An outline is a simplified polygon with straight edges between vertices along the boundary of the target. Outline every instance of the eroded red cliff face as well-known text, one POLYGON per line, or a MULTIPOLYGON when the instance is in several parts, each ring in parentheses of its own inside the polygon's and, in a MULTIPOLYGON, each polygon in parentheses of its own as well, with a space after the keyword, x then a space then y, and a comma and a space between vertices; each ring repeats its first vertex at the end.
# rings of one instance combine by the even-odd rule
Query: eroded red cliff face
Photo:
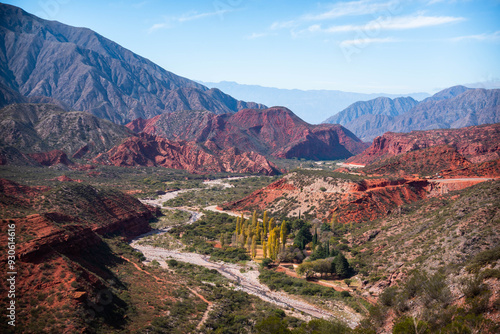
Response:
POLYGON ((257 152, 263 155, 270 155, 280 158, 330 159, 347 158, 364 150, 367 146, 348 130, 339 125, 326 124, 312 125, 305 122, 284 107, 274 107, 263 110, 245 109, 233 114, 217 115, 207 112, 180 112, 160 115, 148 120, 137 120, 128 124, 127 127, 133 131, 154 134, 171 139, 180 139, 202 143, 209 141, 213 142, 219 149, 237 148, 240 152, 257 152))
POLYGON ((51 150, 53 151, 38 153, 33 153, 29 154, 29 158, 30 157, 39 163, 44 166, 53 166, 58 164, 62 164, 68 166, 73 164, 64 152, 60 150, 51 150))
POLYGON ((349 159, 348 162, 363 164, 368 165, 378 161, 406 153, 436 146, 449 146, 453 148, 464 158, 473 163, 479 163, 500 158, 500 123, 489 125, 475 126, 459 129, 446 129, 422 131, 413 131, 409 133, 393 133, 389 132, 374 139, 372 145, 362 153, 349 159))
POLYGON ((93 160, 97 163, 110 164, 117 166, 161 166, 176 169, 184 169, 194 173, 224 172, 247 173, 273 175, 278 173, 276 167, 261 155, 254 152, 247 152, 239 153, 237 149, 218 150, 213 142, 206 142, 205 148, 193 142, 177 141, 170 140, 157 136, 143 133, 136 137, 132 137, 104 154, 100 155, 93 160))
POLYGON ((376 162, 363 169, 363 172, 370 174, 387 175, 396 175, 400 176, 411 175, 433 175, 446 170, 450 171, 463 169, 473 165, 464 156, 458 153, 456 149, 450 146, 434 146, 427 148, 405 153, 376 162))
POLYGON ((267 210, 273 213, 279 213, 292 217, 307 213, 317 218, 329 220, 334 211, 337 215, 339 222, 344 223, 367 221, 382 217, 404 204, 413 202, 426 197, 429 184, 427 180, 409 179, 375 179, 355 181, 325 176, 309 176, 298 173, 292 173, 264 188, 259 190, 240 200, 225 204, 222 208, 237 211, 267 210))
MULTIPOLYGON (((109 295, 112 291, 109 284, 116 284, 119 280, 105 267, 122 260, 113 254, 100 237, 109 234, 126 238, 131 238, 150 230, 149 221, 158 213, 157 209, 142 204, 137 199, 117 191, 96 188, 76 183, 62 183, 54 188, 24 186, 8 180, 0 179, 0 211, 3 219, 0 219, 0 243, 7 246, 8 229, 15 230, 16 260, 16 295, 21 296, 24 306, 18 305, 16 315, 25 323, 36 323, 37 309, 43 308, 65 316, 57 319, 57 325, 68 333, 85 333, 86 324, 80 320, 90 315, 90 303, 99 303, 103 290, 108 294, 109 302, 108 309, 113 309, 113 303, 121 301, 118 297, 109 295)), ((6 291, 6 270, 0 279, 0 289, 6 291)), ((7 260, 7 251, 0 255, 0 262, 5 264, 7 260)))

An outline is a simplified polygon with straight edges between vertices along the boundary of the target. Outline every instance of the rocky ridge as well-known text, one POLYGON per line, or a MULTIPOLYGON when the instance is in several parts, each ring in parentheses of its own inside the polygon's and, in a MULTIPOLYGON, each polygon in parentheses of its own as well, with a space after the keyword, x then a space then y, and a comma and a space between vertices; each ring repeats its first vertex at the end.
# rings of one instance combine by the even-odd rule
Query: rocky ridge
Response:
MULTIPOLYGON (((498 124, 475 126, 459 129, 446 129, 422 131, 413 131, 409 133, 386 133, 379 137, 375 138, 372 145, 362 153, 349 159, 348 162, 367 165, 403 154, 419 150, 440 146, 447 146, 453 149, 458 154, 472 163, 479 163, 500 158, 500 122, 498 124)), ((439 155, 434 157, 439 160, 439 155)))
POLYGON ((146 133, 142 133, 136 137, 130 137, 121 144, 104 153, 97 156, 93 161, 96 163, 120 166, 161 166, 176 169, 184 169, 193 173, 225 172, 275 175, 279 172, 276 167, 263 156, 254 152, 240 152, 234 148, 223 150, 213 147, 213 142, 208 142, 203 146, 193 142, 174 141, 146 133))
MULTIPOLYGON (((86 112, 67 112, 58 106, 50 104, 38 103, 36 104, 12 104, 0 110, 0 131, 2 132, 1 145, 25 153, 42 153, 56 150, 63 151, 68 155, 75 158, 92 157, 117 145, 124 139, 134 134, 125 127, 100 119, 86 112)), ((4 154, 4 160, 9 160, 4 154)))
POLYGON ((129 123, 127 127, 136 132, 143 132, 160 136, 170 139, 179 139, 201 143, 209 142, 212 147, 224 150, 235 148, 243 152, 257 152, 263 155, 269 155, 279 158, 303 158, 316 160, 325 159, 343 159, 362 152, 367 146, 346 129, 338 125, 310 125, 302 120, 285 107, 274 107, 265 110, 249 109, 242 110, 234 114, 216 115, 206 112, 195 113, 191 112, 166 113, 147 120, 139 119, 129 123))

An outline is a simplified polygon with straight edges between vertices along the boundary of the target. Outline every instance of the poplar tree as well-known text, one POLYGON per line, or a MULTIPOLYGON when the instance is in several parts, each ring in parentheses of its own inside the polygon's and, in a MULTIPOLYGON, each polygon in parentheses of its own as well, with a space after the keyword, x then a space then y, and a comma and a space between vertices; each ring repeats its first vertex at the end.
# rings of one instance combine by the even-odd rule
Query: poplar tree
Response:
POLYGON ((236 227, 235 234, 238 235, 240 234, 240 219, 241 218, 237 217, 236 222, 236 227))
POLYGON ((258 220, 257 219, 257 213, 255 209, 252 216, 252 225, 250 225, 254 228, 257 224, 258 220))
POLYGON ((331 231, 334 232, 335 225, 338 223, 337 213, 334 212, 332 215, 331 224, 331 231))
POLYGON ((286 243, 286 237, 288 233, 287 224, 285 220, 284 220, 281 225, 280 232, 280 237, 282 241, 283 245, 283 247, 286 243))
POLYGON ((273 230, 275 226, 274 217, 272 217, 269 221, 269 231, 270 233, 272 229, 273 230))
POLYGON ((256 248, 257 243, 256 239, 257 239, 255 235, 252 239, 251 250, 251 254, 253 258, 255 258, 257 253, 256 248))
POLYGON ((267 246, 266 244, 268 243, 264 240, 262 241, 263 251, 263 258, 267 258, 267 246))

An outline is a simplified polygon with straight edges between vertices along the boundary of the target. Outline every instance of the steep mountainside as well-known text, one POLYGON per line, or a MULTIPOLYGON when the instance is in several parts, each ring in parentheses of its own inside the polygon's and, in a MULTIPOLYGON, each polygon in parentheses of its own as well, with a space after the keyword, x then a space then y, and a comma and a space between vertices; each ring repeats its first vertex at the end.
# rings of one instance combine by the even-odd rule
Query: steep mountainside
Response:
POLYGON ((500 89, 487 90, 485 89, 470 89, 454 97, 437 101, 424 101, 418 105, 409 112, 396 118, 392 126, 388 131, 401 132, 406 132, 414 130, 423 130, 453 128, 496 123, 500 122, 500 89))
POLYGON ((157 135, 171 139, 179 139, 201 143, 209 141, 218 148, 226 150, 234 147, 243 152, 257 152, 264 155, 271 155, 279 158, 338 159, 346 158, 361 152, 366 146, 349 131, 339 125, 311 125, 303 121, 289 110, 283 107, 275 107, 263 110, 246 109, 231 115, 216 115, 206 112, 194 113, 190 112, 163 114, 148 120, 136 120, 126 126, 137 132, 144 132, 157 135))
POLYGON ((204 148, 195 142, 173 141, 157 136, 143 133, 136 137, 130 137, 121 144, 113 148, 107 152, 96 157, 93 162, 118 166, 161 166, 176 169, 184 169, 193 173, 224 172, 245 173, 273 175, 278 173, 277 168, 263 156, 253 152, 246 152, 240 153, 234 148, 222 151, 215 147, 212 142, 207 142, 204 148))
MULTIPOLYGON (((123 314, 131 300, 124 301, 119 293, 126 291, 125 282, 109 269, 120 265, 124 260, 117 254, 112 252, 102 237, 112 235, 124 240, 150 231, 149 222, 159 211, 144 205, 135 198, 113 190, 98 189, 85 185, 66 183, 53 188, 24 186, 5 179, 0 179, 0 227, 2 244, 7 245, 8 228, 14 227, 16 250, 16 296, 22 296, 23 302, 16 298, 16 331, 12 331, 5 322, 0 325, 2 333, 70 332, 74 333, 95 332, 90 327, 102 327, 103 323, 124 325, 123 314)), ((7 273, 3 272, 1 285, 2 291, 7 291, 7 273)), ((2 307, 7 307, 8 299, 4 298, 1 302, 2 307)), ((3 263, 8 258, 6 253, 0 257, 3 263)))
POLYGON ((47 21, 25 12, 19 8, 10 5, 0 4, 0 83, 28 97, 43 96, 54 98, 63 102, 72 110, 80 110, 89 112, 101 118, 124 124, 139 117, 149 118, 164 112, 184 110, 207 110, 217 113, 235 112, 244 108, 261 108, 263 105, 238 101, 216 89, 210 89, 195 82, 171 73, 96 33, 88 29, 68 26, 55 21, 47 21))
MULTIPOLYGON (((349 162, 367 165, 402 154, 422 149, 438 146, 449 146, 453 148, 464 158, 473 163, 483 162, 500 158, 500 123, 489 125, 475 126, 459 129, 447 129, 423 131, 413 131, 409 133, 387 133, 379 137, 375 138, 372 145, 362 153, 348 160, 349 162)), ((438 154, 434 158, 439 159, 438 154)))
POLYGON ((346 125, 358 118, 364 115, 376 115, 397 116, 407 112, 413 108, 419 102, 410 97, 404 97, 392 99, 385 97, 380 97, 375 99, 367 101, 360 101, 353 104, 339 113, 327 119, 325 123, 346 125))
MULTIPOLYGON (((340 113, 326 120, 327 123, 338 123, 349 129, 364 141, 370 141, 388 131, 397 132, 409 132, 413 130, 426 130, 442 128, 459 128, 467 126, 496 123, 500 121, 500 90, 496 89, 489 90, 483 89, 471 89, 461 86, 457 86, 443 90, 419 103, 408 100, 400 108, 384 109, 381 103, 374 103, 378 100, 355 103, 340 113), (403 111, 397 115, 396 111, 403 111), (383 113, 379 110, 388 110, 383 113)), ((397 99, 389 100, 386 105, 391 106, 390 102, 395 103, 397 99)))
POLYGON ((92 157, 111 148, 119 143, 124 139, 134 134, 126 128, 108 121, 100 119, 86 112, 67 112, 57 106, 49 104, 12 104, 0 110, 0 131, 2 135, 0 143, 5 146, 13 148, 24 153, 38 153, 50 151, 55 149, 62 150, 67 154, 76 158, 87 157, 92 157))

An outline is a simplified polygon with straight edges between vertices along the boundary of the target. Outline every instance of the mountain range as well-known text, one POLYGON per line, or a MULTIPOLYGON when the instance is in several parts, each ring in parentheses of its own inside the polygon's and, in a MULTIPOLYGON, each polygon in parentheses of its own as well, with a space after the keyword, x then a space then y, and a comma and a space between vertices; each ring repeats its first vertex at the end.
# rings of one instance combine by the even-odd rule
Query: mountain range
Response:
POLYGON ((235 82, 224 81, 216 83, 212 82, 203 82, 199 82, 211 88, 217 88, 235 97, 245 100, 259 101, 269 106, 285 106, 292 110, 301 118, 310 123, 315 124, 320 123, 328 117, 344 109, 354 102, 370 100, 382 96, 390 98, 395 98, 405 96, 409 96, 416 100, 422 100, 430 95, 426 93, 415 93, 404 95, 380 93, 375 93, 367 94, 363 93, 347 92, 336 90, 313 90, 283 89, 251 85, 240 84, 235 82))
POLYGON ((305 122, 288 109, 283 107, 274 107, 267 109, 246 109, 233 114, 216 115, 209 112, 186 112, 166 113, 147 120, 139 119, 127 124, 128 128, 136 132, 144 132, 171 139, 179 139, 201 143, 213 150, 228 150, 234 148, 244 152, 257 152, 261 154, 278 158, 302 158, 318 160, 344 159, 362 152, 367 146, 349 131, 341 126, 328 124, 312 125, 305 122))
MULTIPOLYGON (((230 113, 246 108, 263 108, 263 105, 239 101, 217 89, 210 89, 200 84, 167 71, 148 60, 124 48, 89 29, 72 27, 55 21, 44 20, 13 6, 0 3, 0 91, 10 93, 17 92, 26 97, 49 97, 60 101, 71 110, 86 111, 96 116, 120 124, 124 124, 139 117, 149 118, 162 113, 183 110, 207 110, 217 113, 230 113)), ((2 98, 0 102, 5 103, 13 101, 2 98)))
POLYGON ((411 98, 399 98, 393 99, 382 97, 373 100, 357 102, 335 115, 327 119, 324 123, 341 124, 350 130, 364 141, 370 141, 386 132, 409 132, 413 130, 423 130, 455 128, 500 122, 500 89, 472 89, 462 86, 456 86, 441 91, 430 97, 418 102, 411 98))

